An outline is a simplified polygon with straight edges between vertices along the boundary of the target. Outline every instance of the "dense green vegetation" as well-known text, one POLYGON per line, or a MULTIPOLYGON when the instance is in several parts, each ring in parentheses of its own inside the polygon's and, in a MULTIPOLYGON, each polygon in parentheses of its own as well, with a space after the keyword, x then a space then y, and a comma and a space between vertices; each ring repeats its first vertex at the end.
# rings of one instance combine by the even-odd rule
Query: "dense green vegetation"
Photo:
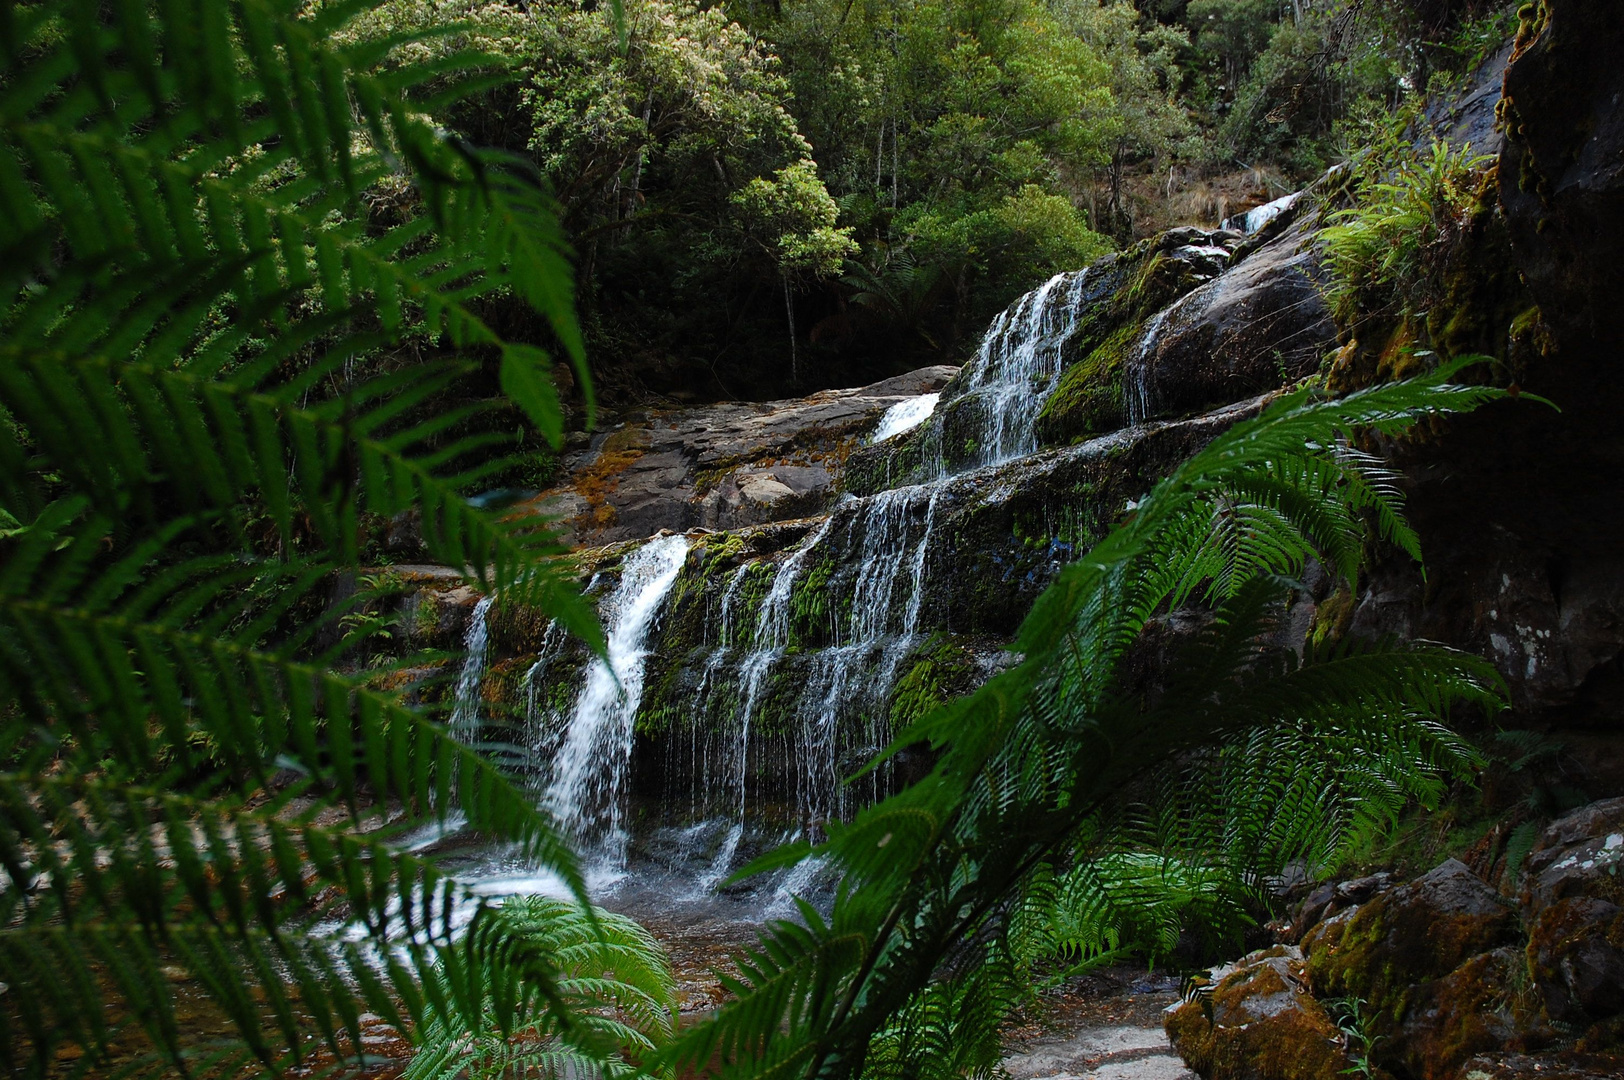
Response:
POLYGON ((565 0, 390 0, 356 22, 354 34, 375 38, 462 22, 458 35, 393 50, 393 63, 427 60, 468 44, 514 60, 519 77, 435 110, 466 139, 530 157, 552 183, 581 266, 583 323, 600 386, 613 397, 772 397, 820 386, 860 384, 930 362, 963 359, 991 315, 1035 283, 1178 218, 1207 222, 1291 190, 1357 150, 1413 90, 1460 74, 1503 40, 1510 23, 1506 5, 1479 0, 997 0, 745 0, 713 5, 690 0, 627 0, 619 26, 608 7, 565 0))
MULTIPOLYGON (((0 6, 0 546, 1 910, 0 1054, 15 1074, 49 1074, 66 1046, 79 1066, 220 1073, 360 1054, 366 1010, 426 1045, 418 1076, 580 1066, 835 1076, 985 1073, 996 1064, 996 1025, 1038 976, 1126 954, 1163 956, 1182 931, 1233 935, 1264 877, 1295 859, 1324 870, 1474 759, 1441 725, 1453 706, 1496 707, 1493 669, 1444 648, 1346 643, 1297 657, 1258 644, 1309 557, 1352 582, 1366 556, 1366 524, 1416 556, 1389 474, 1347 442, 1497 397, 1451 381, 1458 366, 1337 399, 1300 391, 1187 462, 1043 597, 1016 643, 1025 660, 969 697, 926 710, 897 742, 934 747, 930 777, 864 813, 815 853, 845 873, 834 911, 771 926, 716 1019, 674 1036, 671 975, 640 929, 587 907, 569 847, 496 761, 449 736, 435 707, 389 672, 356 672, 343 597, 381 520, 415 511, 430 557, 597 640, 542 524, 481 509, 467 498, 564 439, 570 405, 589 407, 594 367, 612 390, 771 391, 955 355, 1008 296, 1132 233, 1131 181, 1179 160, 1213 169, 1238 146, 1274 147, 1281 169, 1306 168, 1354 109, 1347 94, 1252 145, 1252 119, 1308 45, 1391 31, 1379 5, 988 3, 574 6, 476 3, 304 6, 293 0, 6 3, 0 6), (487 904, 396 841, 455 815, 573 885, 578 903, 487 904), (1128 677, 1159 616, 1186 605, 1204 622, 1155 696, 1128 677), (235 1040, 200 1045, 178 1011, 177 970, 232 1024, 235 1040), (567 246, 584 282, 579 323, 567 246)), ((1406 238, 1368 213, 1342 222, 1348 289, 1382 288, 1406 238)), ((1393 190, 1451 199, 1460 163, 1444 162, 1434 191, 1411 176, 1393 190)), ((1362 101, 1424 70, 1389 66, 1362 101)), ((799 847, 768 857, 778 867, 815 854, 799 847)))
MULTIPOLYGON (((95 1068, 112 1046, 152 1070, 283 1068, 321 1049, 352 1056, 366 1009, 405 1028, 450 1010, 479 1016, 493 978, 524 986, 497 1004, 503 1018, 530 996, 563 1001, 561 960, 534 923, 467 897, 470 926, 452 922, 461 887, 391 840, 457 813, 580 889, 573 856, 551 822, 498 767, 373 675, 346 674, 345 606, 327 600, 359 563, 371 521, 410 509, 421 514, 426 548, 482 586, 538 605, 592 639, 596 622, 550 558, 557 546, 545 527, 480 510, 464 498, 501 464, 496 433, 456 393, 485 361, 539 433, 560 440, 563 419, 543 349, 507 339, 488 318, 489 304, 526 305, 568 359, 584 357, 553 205, 524 162, 450 140, 403 100, 433 68, 378 74, 379 49, 341 44, 344 9, 300 15, 294 0, 107 5, 84 3, 0 6, 0 396, 0 509, 7 522, 0 579, 0 861, 2 865, 0 1056, 13 1075, 47 1074, 65 1045, 95 1068), (190 980, 238 1032, 234 1043, 200 1042, 170 975, 190 980), (389 806, 391 829, 359 831, 366 807, 389 806)), ((475 72, 489 61, 468 53, 452 63, 475 72)), ((601 1056, 597 1035, 570 1029, 601 1056)))

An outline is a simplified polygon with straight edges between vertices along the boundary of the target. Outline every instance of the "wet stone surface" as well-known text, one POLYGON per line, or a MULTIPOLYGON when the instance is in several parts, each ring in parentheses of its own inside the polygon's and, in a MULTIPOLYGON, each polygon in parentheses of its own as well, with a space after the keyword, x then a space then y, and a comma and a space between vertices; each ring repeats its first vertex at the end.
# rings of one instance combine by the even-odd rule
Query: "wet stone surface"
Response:
POLYGON ((1006 1034, 1006 1056, 1001 1065, 1014 1080, 1195 1080, 1195 1076, 1172 1050, 1162 1027, 1163 1010, 1178 1001, 1177 980, 1130 968, 1111 968, 1071 981, 1042 996, 1006 1034))

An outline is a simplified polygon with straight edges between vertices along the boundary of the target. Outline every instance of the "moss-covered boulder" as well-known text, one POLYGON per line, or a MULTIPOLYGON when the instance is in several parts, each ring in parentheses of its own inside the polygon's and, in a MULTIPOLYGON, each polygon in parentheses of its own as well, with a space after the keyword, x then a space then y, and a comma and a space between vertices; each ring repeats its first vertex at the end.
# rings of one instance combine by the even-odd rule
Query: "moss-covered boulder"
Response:
POLYGON ((1624 1014, 1624 876, 1624 798, 1596 802, 1557 820, 1543 832, 1526 865, 1521 898, 1530 933, 1526 951, 1529 972, 1542 995, 1549 1017, 1560 1023, 1584 1027, 1624 1014))
POLYGON ((1293 947, 1279 946, 1244 957, 1207 992, 1168 1011, 1163 1022, 1172 1044, 1187 1064, 1207 1080, 1331 1080, 1353 1067, 1337 1025, 1309 991, 1301 952, 1293 947))
POLYGON ((1377 1043, 1372 1055, 1415 1080, 1455 1080, 1467 1059, 1486 1052, 1528 1049, 1548 1041, 1550 1033, 1538 1020, 1537 1000, 1528 991, 1521 949, 1508 946, 1472 957, 1445 977, 1423 984, 1413 993, 1402 1025, 1377 1043))
POLYGON ((1307 969, 1316 994, 1322 998, 1343 997, 1363 999, 1375 1032, 1386 1037, 1399 1031, 1422 986, 1452 973, 1470 958, 1516 941, 1519 920, 1506 902, 1461 862, 1452 859, 1414 881, 1382 893, 1369 902, 1327 921, 1306 936, 1303 946, 1308 958, 1307 969))
POLYGON ((1526 951, 1528 970, 1543 999, 1550 1019, 1570 1025, 1586 1026, 1624 1012, 1624 909, 1604 900, 1588 897, 1562 899, 1544 909, 1531 929, 1526 951))
MULTIPOLYGON (((1064 372, 1037 419, 1037 434, 1043 445, 1063 445, 1124 426, 1130 419, 1124 391, 1129 365, 1139 358, 1163 321, 1159 318, 1175 301, 1221 276, 1229 262, 1233 234, 1213 234, 1190 228, 1178 228, 1144 242, 1091 268, 1089 281, 1094 294, 1081 312, 1063 349, 1064 372)), ((1231 401, 1252 395, 1238 394, 1231 401)))

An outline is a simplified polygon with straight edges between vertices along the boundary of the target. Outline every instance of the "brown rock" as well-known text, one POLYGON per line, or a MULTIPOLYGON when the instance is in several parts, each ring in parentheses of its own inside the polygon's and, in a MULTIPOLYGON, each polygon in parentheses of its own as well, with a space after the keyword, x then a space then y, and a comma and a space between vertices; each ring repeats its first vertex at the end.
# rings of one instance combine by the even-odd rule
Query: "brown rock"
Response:
POLYGON ((1532 929, 1526 951, 1529 972, 1543 996, 1548 1015, 1558 1022, 1581 1025, 1624 1013, 1624 910, 1604 900, 1590 897, 1575 897, 1560 900, 1544 909, 1532 929))
POLYGON ((804 398, 770 402, 728 402, 689 408, 653 410, 631 414, 564 460, 565 480, 529 503, 533 511, 567 521, 577 544, 607 543, 649 536, 663 528, 683 531, 695 527, 730 529, 820 513, 833 498, 848 455, 864 441, 889 406, 942 388, 959 369, 936 365, 857 389, 821 391, 804 398))
POLYGON ((1301 951, 1291 947, 1281 946, 1249 955, 1219 981, 1205 1000, 1189 1001, 1169 1009, 1163 1023, 1175 1048, 1191 1068, 1208 1080, 1331 1080, 1351 1066, 1338 1028, 1307 989, 1301 951))
POLYGON ((1309 974, 1316 993, 1323 997, 1354 997, 1367 1001, 1376 1034, 1391 1035, 1404 1019, 1415 985, 1450 974, 1469 958, 1508 943, 1516 936, 1516 919, 1495 891, 1458 861, 1452 859, 1415 881, 1392 889, 1316 928, 1305 940, 1309 974))
POLYGON ((1521 983, 1522 953, 1514 947, 1506 947, 1471 958, 1446 977, 1422 985, 1412 995, 1410 1007, 1398 1030, 1374 1048, 1374 1056, 1384 1064, 1391 1063, 1418 1080, 1452 1080, 1466 1060, 1480 1053, 1527 1047, 1524 1041, 1529 1009, 1518 1000, 1515 989, 1521 983))

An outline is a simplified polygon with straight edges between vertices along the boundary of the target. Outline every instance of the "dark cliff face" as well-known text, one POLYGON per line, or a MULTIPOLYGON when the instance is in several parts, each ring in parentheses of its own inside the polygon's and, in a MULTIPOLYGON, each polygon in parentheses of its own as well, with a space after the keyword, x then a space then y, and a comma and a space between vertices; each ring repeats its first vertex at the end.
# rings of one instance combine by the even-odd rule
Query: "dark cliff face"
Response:
POLYGON ((1624 731, 1624 381, 1618 368, 1624 339, 1624 71, 1615 50, 1624 37, 1624 4, 1544 0, 1525 20, 1505 75, 1502 116, 1507 138, 1499 163, 1499 206, 1516 269, 1539 308, 1538 348, 1511 367, 1519 389, 1549 399, 1561 412, 1526 400, 1504 402, 1453 422, 1434 439, 1400 451, 1413 485, 1411 510, 1425 542, 1427 576, 1392 562, 1379 569, 1360 596, 1355 631, 1391 631, 1448 641, 1494 658, 1511 684, 1518 721, 1610 737, 1588 747, 1595 791, 1624 784, 1624 752, 1613 745, 1624 731))

